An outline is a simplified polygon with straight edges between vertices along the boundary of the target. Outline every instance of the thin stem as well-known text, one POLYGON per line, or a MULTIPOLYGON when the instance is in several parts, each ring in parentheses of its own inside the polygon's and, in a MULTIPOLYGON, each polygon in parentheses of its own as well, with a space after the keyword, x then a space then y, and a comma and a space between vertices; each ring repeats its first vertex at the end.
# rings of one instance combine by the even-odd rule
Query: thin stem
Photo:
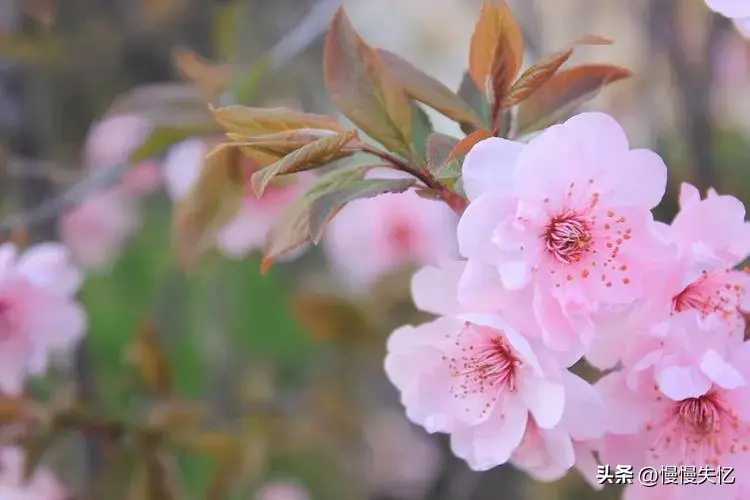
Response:
POLYGON ((372 154, 386 161, 391 164, 397 169, 411 175, 420 181, 429 189, 435 192, 444 201, 458 214, 462 214, 468 204, 467 200, 436 179, 428 169, 417 166, 411 165, 402 159, 388 152, 379 149, 367 144, 364 144, 359 147, 361 151, 372 154))

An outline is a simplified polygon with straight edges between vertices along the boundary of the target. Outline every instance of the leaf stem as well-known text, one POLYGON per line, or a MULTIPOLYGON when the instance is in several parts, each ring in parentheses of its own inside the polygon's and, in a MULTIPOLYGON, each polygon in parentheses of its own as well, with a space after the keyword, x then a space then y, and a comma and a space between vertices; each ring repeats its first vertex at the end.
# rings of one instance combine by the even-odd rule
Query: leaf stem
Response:
POLYGON ((425 168, 421 168, 417 165, 412 165, 400 158, 388 152, 379 149, 368 144, 361 144, 360 150, 378 157, 393 165, 396 169, 411 175, 420 181, 429 189, 433 191, 455 212, 460 216, 468 204, 466 199, 455 192, 435 178, 430 171, 425 168))

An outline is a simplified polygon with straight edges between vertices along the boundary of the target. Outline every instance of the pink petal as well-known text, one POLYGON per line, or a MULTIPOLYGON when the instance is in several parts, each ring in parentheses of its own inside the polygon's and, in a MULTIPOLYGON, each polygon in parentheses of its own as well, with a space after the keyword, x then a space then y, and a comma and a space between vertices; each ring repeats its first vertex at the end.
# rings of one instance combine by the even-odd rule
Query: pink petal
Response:
POLYGON ((526 405, 541 429, 550 429, 560 422, 565 404, 565 390, 561 382, 554 382, 544 378, 536 376, 528 376, 519 380, 519 395, 526 405))
POLYGON ((671 366, 660 370, 654 375, 661 391, 669 398, 676 401, 693 397, 698 397, 706 393, 711 388, 711 381, 705 376, 692 367, 675 366, 671 366))
POLYGON ((414 274, 411 281, 411 293, 415 306, 420 310, 438 315, 451 315, 460 313, 463 309, 458 300, 457 294, 458 284, 467 263, 462 261, 444 261, 440 267, 428 266, 423 267, 414 274))
POLYGON ((563 381, 565 389, 565 406, 562 419, 565 426, 574 440, 584 440, 595 439, 603 436, 607 429, 606 420, 606 409, 603 399, 597 390, 585 380, 566 370, 563 374, 563 381))
POLYGON ((504 215, 513 213, 514 205, 513 200, 502 196, 490 193, 475 199, 466 209, 458 222, 457 231, 459 250, 464 257, 475 259, 484 264, 495 264, 497 260, 497 247, 492 243, 493 234, 498 226, 501 219, 504 215))
POLYGON ((17 262, 17 270, 28 277, 31 281, 39 286, 54 290, 62 295, 72 295, 77 291, 82 282, 82 277, 79 271, 70 264, 69 252, 66 247, 58 243, 47 242, 35 245, 27 249, 20 257, 17 262))
POLYGON ((715 350, 709 350, 703 356, 700 362, 700 369, 708 378, 718 385, 726 389, 732 390, 747 383, 741 373, 735 368, 724 360, 715 350))
POLYGON ((512 187, 513 170, 519 154, 524 147, 523 143, 511 141, 506 139, 493 137, 477 143, 467 154, 462 167, 462 180, 464 189, 469 199, 473 200, 488 192, 508 192, 512 187))
POLYGON ((643 149, 635 149, 627 152, 622 159, 624 164, 618 172, 620 181, 609 199, 610 203, 623 204, 636 204, 651 209, 660 203, 664 195, 667 182, 667 168, 661 157, 652 151, 643 149))
POLYGON ((710 9, 726 17, 734 19, 750 17, 750 5, 748 2, 741 0, 705 0, 710 9))
POLYGON ((246 207, 242 207, 219 231, 216 236, 217 247, 225 256, 235 259, 243 257, 252 251, 262 249, 268 231, 272 222, 270 218, 262 213, 254 212, 246 207))
POLYGON ((499 266, 499 272, 504 287, 509 290, 519 290, 526 286, 531 279, 531 268, 525 261, 512 261, 510 262, 505 262, 499 266))
POLYGON ((691 184, 684 182, 680 184, 679 202, 679 206, 681 210, 686 208, 694 203, 700 202, 701 198, 699 190, 691 184))
POLYGON ((205 157, 209 150, 207 145, 204 141, 197 139, 189 139, 171 147, 163 160, 162 166, 166 191, 173 200, 179 200, 188 194, 199 177, 203 166, 205 157))

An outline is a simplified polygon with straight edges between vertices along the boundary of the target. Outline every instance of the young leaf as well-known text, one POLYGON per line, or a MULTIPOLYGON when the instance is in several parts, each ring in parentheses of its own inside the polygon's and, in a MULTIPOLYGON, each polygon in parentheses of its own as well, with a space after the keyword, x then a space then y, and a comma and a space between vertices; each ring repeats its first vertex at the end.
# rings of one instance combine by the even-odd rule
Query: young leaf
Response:
POLYGON ((522 64, 524 46, 521 30, 505 0, 484 0, 481 11, 470 42, 469 67, 469 72, 478 89, 484 93, 502 97, 503 89, 507 90, 522 64))
POLYGON ((251 185, 259 198, 271 180, 278 175, 289 174, 320 167, 351 154, 353 152, 342 150, 346 145, 357 137, 357 130, 351 130, 347 132, 323 138, 308 144, 286 156, 280 160, 254 173, 251 178, 251 185))
POLYGON ((429 136, 427 143, 427 160, 428 168, 433 171, 438 172, 443 168, 450 153, 459 141, 458 139, 441 133, 434 133, 429 136))
POLYGON ((236 212, 240 207, 245 188, 244 177, 241 167, 241 152, 234 144, 222 144, 213 149, 206 157, 204 165, 197 181, 189 194, 176 205, 174 212, 173 237, 177 247, 181 263, 184 268, 190 268, 201 254, 211 246, 217 232, 236 212))
POLYGON ((565 62, 569 59, 573 52, 573 49, 567 49, 532 65, 524 71, 516 81, 502 100, 500 104, 501 108, 508 108, 526 99, 549 80, 565 62))
POLYGON ((462 124, 468 124, 475 127, 482 127, 482 120, 467 103, 442 83, 426 74, 407 61, 395 54, 378 48, 377 52, 396 80, 404 89, 410 97, 431 107, 448 117, 462 124))
POLYGON ((285 108, 256 108, 238 105, 217 108, 211 107, 211 111, 216 121, 228 132, 250 137, 272 133, 300 129, 322 129, 342 133, 346 131, 333 117, 296 111, 285 108))
POLYGON ((490 106, 486 96, 483 92, 478 89, 478 88, 467 71, 464 75, 457 94, 466 102, 467 102, 474 111, 480 117, 481 125, 476 126, 466 123, 461 123, 461 130, 468 135, 480 128, 485 128, 490 126, 490 106))
POLYGON ((269 232, 264 247, 264 257, 260 269, 265 272, 270 266, 276 257, 290 251, 311 240, 310 220, 312 205, 316 200, 324 195, 354 182, 362 179, 370 169, 383 166, 383 164, 348 167, 334 170, 319 177, 305 193, 293 203, 287 207, 277 219, 269 232))
POLYGON ((417 155, 421 161, 426 162, 426 142, 428 137, 433 131, 432 123, 426 112, 420 107, 418 103, 411 101, 413 125, 412 130, 413 150, 417 155))
POLYGON ((333 102, 350 120, 368 135, 382 144, 391 151, 409 156, 411 151, 411 109, 405 91, 396 82, 376 52, 357 34, 343 10, 340 6, 334 17, 325 41, 324 52, 324 73, 326 86, 333 102))
POLYGON ((480 129, 458 141, 445 159, 443 165, 446 165, 453 160, 464 156, 479 142, 492 136, 492 133, 486 129, 480 129))
POLYGON ((416 183, 415 179, 406 178, 402 179, 365 179, 353 181, 319 197, 312 204, 310 219, 310 231, 313 243, 317 245, 322 239, 325 227, 330 221, 347 203, 357 199, 370 198, 388 193, 400 193, 405 191, 416 183))
POLYGON ((596 96, 605 85, 630 77, 631 73, 628 69, 616 66, 600 64, 582 65, 558 72, 545 84, 519 105, 514 136, 519 137, 546 127, 556 122, 577 106, 596 96))
POLYGON ((172 56, 173 64, 183 79, 194 84, 204 100, 208 102, 213 102, 220 92, 226 88, 228 80, 231 74, 231 67, 227 64, 209 62, 198 54, 190 49, 186 48, 178 48, 173 51, 172 56))
POLYGON ((247 136, 231 133, 226 134, 240 149, 260 167, 264 167, 282 159, 287 155, 311 143, 323 138, 337 135, 335 131, 312 129, 296 129, 292 130, 259 136, 247 136))
POLYGON ((158 394, 166 396, 171 393, 172 387, 169 367, 166 354, 159 342, 152 322, 147 318, 141 323, 132 347, 133 360, 138 369, 142 381, 146 387, 158 394))

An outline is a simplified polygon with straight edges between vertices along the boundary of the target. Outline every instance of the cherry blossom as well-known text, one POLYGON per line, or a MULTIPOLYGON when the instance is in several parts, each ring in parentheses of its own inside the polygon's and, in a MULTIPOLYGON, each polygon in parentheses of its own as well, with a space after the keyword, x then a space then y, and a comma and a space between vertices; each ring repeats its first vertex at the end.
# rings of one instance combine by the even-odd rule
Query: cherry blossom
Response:
POLYGON ((24 479, 25 457, 21 449, 13 447, 2 447, 0 451, 0 497, 4 500, 66 500, 69 496, 66 490, 51 471, 44 467, 37 467, 34 473, 28 481, 24 479))
POLYGON ((732 19, 735 25, 743 36, 750 37, 750 3, 744 0, 705 0, 708 7, 712 10, 728 18, 732 19))
POLYGON ((278 480, 265 484, 255 495, 253 500, 309 500, 310 496, 305 489, 295 482, 288 480, 278 480))
POLYGON ((15 393, 20 391, 28 374, 41 374, 47 367, 52 352, 69 352, 85 333, 86 319, 82 309, 73 296, 77 291, 81 283, 80 273, 70 265, 68 253, 65 247, 56 243, 43 243, 30 248, 20 254, 12 243, 0 244, 0 357, 0 392, 15 393))
POLYGON ((471 202, 458 224, 459 251, 468 259, 494 268, 496 274, 482 277, 484 281, 495 280, 511 291, 533 286, 533 305, 545 342, 552 348, 568 350, 578 336, 588 345, 594 332, 593 315, 611 307, 617 310, 645 297, 650 272, 663 267, 672 250, 657 229, 650 210, 660 202, 666 186, 666 168, 661 158, 651 151, 630 148, 624 132, 614 119, 602 113, 584 113, 549 128, 525 145, 494 137, 481 142, 468 153, 463 166, 464 185, 471 202))
MULTIPOLYGON (((346 205, 328 225, 324 242, 324 248, 336 274, 345 284, 355 289, 365 288, 384 275, 412 264, 438 263, 442 259, 457 255, 456 230, 457 218, 450 208, 441 202, 420 198, 413 190, 397 194, 388 193, 369 199, 357 200, 346 205)), ((385 178, 402 177, 399 173, 381 169, 374 169, 368 173, 368 178, 385 178)))
MULTIPOLYGON (((259 199, 248 181, 242 205, 236 214, 218 231, 216 244, 218 249, 228 258, 242 258, 250 252, 261 249, 265 242, 266 236, 274 221, 289 204, 301 195, 313 178, 308 173, 302 173, 282 184, 270 184, 259 199)), ((189 139, 171 147, 162 165, 165 178, 165 185, 167 192, 174 201, 186 197, 197 181, 204 163, 204 159, 209 150, 208 144, 200 139, 189 139)), ((300 256, 301 250, 287 254, 282 260, 290 260, 300 256)))

